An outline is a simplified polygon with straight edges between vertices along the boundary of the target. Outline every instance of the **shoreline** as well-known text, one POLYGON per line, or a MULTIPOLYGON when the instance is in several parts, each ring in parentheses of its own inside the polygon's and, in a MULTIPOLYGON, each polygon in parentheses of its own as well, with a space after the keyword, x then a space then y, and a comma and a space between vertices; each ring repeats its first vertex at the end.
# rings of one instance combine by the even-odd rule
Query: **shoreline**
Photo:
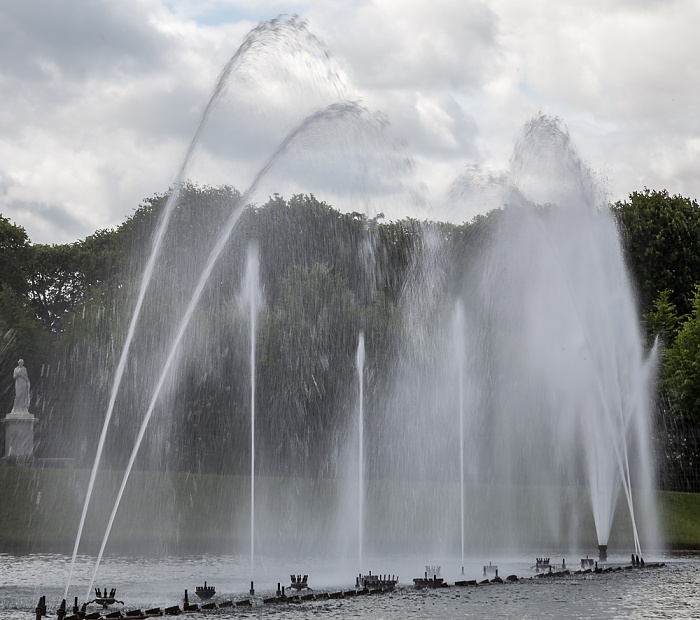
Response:
MULTIPOLYGON (((245 476, 134 471, 114 526, 107 552, 159 554, 236 553, 249 546, 249 478, 245 476)), ((0 467, 0 493, 5 500, 0 511, 0 553, 72 553, 90 471, 86 470, 19 467, 0 467)), ((340 545, 353 515, 339 521, 337 506, 343 505, 343 480, 261 477, 256 479, 256 494, 261 522, 260 531, 273 532, 260 546, 292 552, 298 546, 314 550, 316 543, 340 545)), ((423 541, 441 531, 440 545, 446 551, 459 549, 458 526, 445 515, 460 514, 453 506, 456 485, 448 482, 368 481, 368 493, 377 514, 366 517, 375 536, 376 551, 399 549, 408 553, 422 553, 423 541), (385 523, 388 510, 410 492, 413 496, 409 514, 399 514, 385 523)), ((560 548, 542 523, 536 500, 529 497, 542 489, 516 488, 509 489, 493 486, 469 489, 475 505, 485 497, 496 503, 524 501, 524 507, 513 521, 465 519, 468 541, 464 551, 474 555, 492 554, 497 547, 514 552, 560 548), (519 537, 511 536, 512 543, 499 534, 498 524, 515 522, 520 526, 519 537)), ((655 491, 661 534, 659 553, 692 553, 700 550, 700 494, 655 491)), ((106 470, 99 473, 79 552, 88 554, 98 549, 122 472, 106 470)), ((574 531, 562 514, 559 539, 567 539, 563 532, 572 531, 575 537, 568 536, 573 549, 598 548, 583 489, 553 489, 562 494, 577 518, 574 531)), ((629 548, 629 522, 625 502, 619 501, 611 533, 611 551, 629 548)))

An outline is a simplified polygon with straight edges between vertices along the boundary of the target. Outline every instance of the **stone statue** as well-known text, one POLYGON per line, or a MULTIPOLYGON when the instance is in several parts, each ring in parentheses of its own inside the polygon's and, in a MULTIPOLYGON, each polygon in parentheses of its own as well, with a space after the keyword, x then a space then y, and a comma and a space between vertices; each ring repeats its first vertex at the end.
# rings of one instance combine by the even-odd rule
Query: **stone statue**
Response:
POLYGON ((26 367, 24 367, 24 361, 20 359, 17 366, 14 370, 13 376, 15 381, 15 397, 14 401, 13 412, 19 412, 28 411, 30 400, 30 383, 26 367))

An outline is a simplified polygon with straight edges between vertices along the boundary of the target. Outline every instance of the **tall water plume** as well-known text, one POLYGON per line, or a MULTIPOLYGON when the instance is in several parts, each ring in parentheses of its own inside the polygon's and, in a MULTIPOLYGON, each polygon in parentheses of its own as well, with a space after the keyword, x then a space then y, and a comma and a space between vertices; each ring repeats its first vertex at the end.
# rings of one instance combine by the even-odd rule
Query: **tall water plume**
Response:
MULTIPOLYGON (((473 168, 455 184, 451 197, 457 210, 474 201, 500 209, 475 223, 466 256, 455 252, 440 225, 405 222, 414 245, 400 302, 401 323, 384 351, 353 296, 345 295, 328 264, 290 268, 277 310, 257 323, 260 299, 257 271, 267 260, 249 252, 245 274, 242 247, 251 233, 246 207, 295 176, 327 190, 333 176, 338 204, 354 214, 361 258, 356 287, 361 303, 370 307, 384 278, 368 188, 380 191, 383 201, 410 199, 401 182, 409 166, 389 135, 383 118, 348 100, 321 44, 295 19, 269 22, 255 29, 224 69, 188 151, 157 228, 116 375, 91 480, 92 487, 112 411, 120 407, 122 422, 136 430, 130 456, 99 552, 94 579, 132 469, 152 417, 162 438, 178 423, 171 412, 182 377, 201 374, 205 388, 236 391, 250 375, 249 411, 231 410, 231 418, 250 425, 250 521, 232 509, 220 520, 250 543, 251 580, 260 550, 317 556, 352 547, 356 524, 359 569, 369 554, 400 550, 440 555, 476 550, 531 547, 542 543, 576 545, 579 528, 587 522, 576 493, 586 486, 600 544, 607 544, 620 487, 635 524, 633 490, 650 489, 654 470, 649 449, 648 399, 655 366, 642 350, 634 301, 613 221, 561 124, 544 116, 529 123, 516 144, 509 172, 493 176, 473 168), (304 95, 296 100, 298 117, 276 137, 280 123, 260 124, 262 137, 253 150, 247 191, 216 194, 222 203, 214 216, 180 202, 195 149, 205 182, 237 183, 227 168, 237 144, 230 131, 241 120, 218 105, 226 95, 235 112, 247 99, 254 103, 281 46, 308 59, 278 78, 292 83, 301 70, 304 95), (275 403, 256 381, 257 347, 289 387, 275 403), (236 360, 227 384, 208 384, 221 354, 236 360), (312 420, 308 414, 313 399, 338 406, 345 414, 312 420), (285 333, 271 346, 271 334, 288 312, 298 333, 285 333), (268 481, 265 492, 255 482, 261 470, 288 475, 283 485, 268 481), (333 399, 324 400, 323 372, 340 376, 333 399), (226 312, 242 280, 248 307, 226 312), (300 355, 303 338, 314 338, 313 356, 300 355), (278 417, 261 432, 256 416, 278 417), (344 325, 335 320, 339 303, 350 318, 344 325), (306 461, 320 452, 321 467, 311 471, 306 461), (322 284, 323 299, 303 289, 322 284), (169 227, 172 213, 184 219, 179 227, 169 227), (333 337, 344 341, 335 349, 327 343, 333 337), (298 387, 301 398, 286 398, 298 387), (119 388, 127 376, 130 389, 119 388)), ((652 501, 640 505, 649 542, 654 540, 655 513, 652 501)), ((163 448, 150 430, 155 459, 163 448)), ((191 415, 210 411, 204 399, 191 415)))
POLYGON ((456 367, 457 373, 458 406, 459 428, 459 452, 460 474, 459 480, 460 496, 460 549, 461 573, 464 574, 465 549, 465 459, 464 451, 465 447, 464 443, 465 423, 464 419, 465 413, 465 395, 464 391, 465 373, 465 357, 464 310, 462 302, 459 298, 455 306, 454 331, 454 343, 456 350, 455 354, 457 361, 456 367))
POLYGON ((71 581, 76 557, 106 439, 121 384, 126 368, 132 343, 141 314, 145 299, 173 212, 180 196, 180 189, 188 173, 193 157, 209 118, 229 83, 232 74, 246 66, 246 61, 255 61, 274 48, 278 50, 280 46, 306 53, 321 60, 316 62, 324 67, 327 72, 327 54, 320 41, 308 32, 304 23, 293 17, 291 20, 277 19, 261 23, 251 31, 223 68, 203 112, 176 177, 153 238, 152 247, 142 272, 140 288, 117 367, 89 482, 83 509, 79 523, 65 590, 66 597, 71 581))
MULTIPOLYGON (((152 461, 160 459, 158 453, 170 447, 166 429, 181 426, 172 416, 174 396, 186 377, 205 369, 202 381, 206 381, 217 354, 230 346, 219 338, 217 312, 241 274, 239 246, 248 233, 237 231, 246 209, 268 186, 278 187, 277 183, 304 160, 323 155, 326 166, 337 161, 340 185, 363 187, 369 169, 363 155, 372 152, 372 173, 386 183, 404 173, 407 161, 388 136, 384 119, 351 102, 340 100, 312 112, 292 128, 257 170, 246 192, 206 190, 214 201, 220 203, 214 213, 195 209, 180 199, 192 189, 184 179, 195 151, 201 160, 208 126, 224 93, 228 93, 233 79, 250 64, 258 70, 261 58, 271 63, 269 52, 281 45, 311 56, 315 63, 305 63, 306 71, 319 73, 320 95, 306 100, 311 109, 331 91, 336 97, 343 91, 320 42, 308 34, 303 24, 296 20, 274 21, 254 29, 222 73, 163 210, 146 260, 136 265, 146 264, 135 308, 112 389, 112 396, 103 428, 104 438, 115 406, 120 409, 119 418, 135 430, 134 442, 101 545, 93 574, 95 578, 130 475, 144 441, 153 450, 152 461), (152 416, 158 415, 160 423, 146 435, 152 416), (120 388, 126 372, 129 378, 128 389, 120 388), (172 225, 173 213, 179 221, 172 225), (132 342, 139 343, 134 352, 132 342)), ((283 536, 287 524, 279 528, 278 516, 269 511, 255 514, 255 481, 251 480, 251 573, 254 569, 255 525, 283 536)), ((251 475, 256 469, 254 347, 251 351, 251 475)), ((123 446, 117 461, 119 468, 130 446, 123 446)), ((93 479, 101 458, 101 443, 93 470, 93 479)), ((262 70, 249 71, 260 82, 262 70)), ((80 532, 75 545, 76 552, 80 541, 80 532)))
POLYGON ((374 414, 365 429, 366 529, 365 548, 379 552, 400 547, 427 555, 540 548, 555 546, 574 549, 592 542, 588 533, 593 527, 599 546, 608 544, 621 490, 630 528, 610 543, 621 549, 659 548, 656 509, 651 498, 654 467, 649 436, 654 359, 644 352, 635 300, 614 221, 596 181, 580 159, 560 121, 540 115, 525 126, 515 145, 508 172, 496 174, 471 166, 451 189, 452 209, 473 212, 473 200, 481 210, 495 209, 473 222, 460 242, 430 222, 421 226, 400 305, 402 329, 389 383, 365 395, 374 414), (408 541, 391 532, 412 532, 408 541))
POLYGON ((364 522, 364 496, 365 492, 364 485, 364 375, 365 348, 364 343, 364 332, 360 331, 356 357, 356 368, 358 381, 358 483, 358 569, 361 575, 363 568, 364 522))
MULTIPOLYGON (((488 386, 488 428, 481 428, 482 445, 475 465, 482 481, 567 488, 586 484, 599 544, 607 546, 619 490, 623 490, 631 520, 635 548, 639 551, 633 490, 652 488, 653 459, 648 439, 650 382, 649 362, 645 357, 633 291, 625 265, 615 223, 593 179, 573 147, 569 136, 557 120, 541 115, 527 124, 516 142, 508 176, 499 178, 500 201, 507 205, 497 216, 481 265, 481 278, 469 281, 470 311, 480 318, 486 354, 481 365, 482 383, 488 386)), ((580 519, 556 497, 556 491, 543 496, 544 516, 557 540, 564 536, 560 524, 580 519)), ((655 508, 646 504, 643 513, 651 538, 655 529, 655 508)), ((461 179, 461 196, 468 195, 476 181, 473 175, 461 179)), ((518 530, 517 517, 508 525, 514 532, 518 530)))
POLYGON ((250 375, 250 557, 251 583, 255 578, 255 489, 256 467, 255 451, 256 439, 256 405, 256 351, 258 315, 262 304, 262 293, 260 289, 260 267, 259 250, 257 244, 253 243, 248 246, 244 284, 242 296, 246 304, 249 323, 250 353, 249 371, 250 375))

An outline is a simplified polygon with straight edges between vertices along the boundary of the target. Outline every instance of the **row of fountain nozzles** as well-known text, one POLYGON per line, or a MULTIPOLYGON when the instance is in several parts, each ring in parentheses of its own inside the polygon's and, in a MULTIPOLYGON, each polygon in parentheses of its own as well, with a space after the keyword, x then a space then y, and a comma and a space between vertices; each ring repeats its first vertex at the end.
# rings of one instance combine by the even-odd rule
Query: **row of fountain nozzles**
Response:
MULTIPOLYGON (((42 595, 35 610, 36 620, 40 620, 47 615, 46 600, 45 596, 42 595)), ((72 611, 73 615, 86 614, 87 602, 83 603, 79 608, 77 596, 75 599, 72 611)), ((62 620, 67 616, 66 601, 67 600, 63 599, 56 613, 58 620, 62 620)))

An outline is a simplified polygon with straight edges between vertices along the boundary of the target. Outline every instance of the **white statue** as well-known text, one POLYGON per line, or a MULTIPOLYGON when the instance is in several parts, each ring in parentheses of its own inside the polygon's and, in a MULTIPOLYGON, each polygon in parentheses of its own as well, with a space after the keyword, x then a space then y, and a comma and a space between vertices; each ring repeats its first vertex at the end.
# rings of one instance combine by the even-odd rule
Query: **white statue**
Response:
POLYGON ((15 396, 13 408, 13 412, 28 411, 30 400, 30 382, 28 376, 27 370, 22 359, 20 359, 17 366, 14 370, 13 376, 15 381, 15 396))

